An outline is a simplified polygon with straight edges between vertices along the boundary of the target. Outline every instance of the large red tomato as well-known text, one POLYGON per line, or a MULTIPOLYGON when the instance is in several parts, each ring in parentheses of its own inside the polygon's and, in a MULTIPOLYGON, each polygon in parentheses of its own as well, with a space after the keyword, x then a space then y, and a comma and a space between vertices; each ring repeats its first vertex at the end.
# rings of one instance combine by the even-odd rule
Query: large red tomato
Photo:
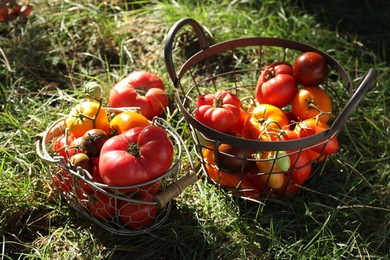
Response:
POLYGON ((295 79, 294 79, 291 65, 285 62, 275 62, 265 68, 260 75, 257 82, 255 92, 256 99, 262 104, 268 104, 273 105, 280 108, 285 106, 291 102, 294 96, 298 89, 295 79))
POLYGON ((315 86, 323 82, 327 78, 328 74, 328 67, 327 63, 325 59, 321 54, 314 52, 304 52, 296 58, 293 64, 293 74, 297 82, 305 86, 315 86))
POLYGON ((114 136, 105 142, 101 150, 100 157, 99 169, 101 177, 106 184, 112 186, 129 186, 143 183, 154 179, 160 176, 168 170, 172 164, 174 156, 174 147, 169 137, 163 128, 153 125, 151 125, 144 128, 140 127, 133 128, 119 135, 114 136))
POLYGON ((197 101, 197 109, 194 116, 199 121, 209 127, 215 130, 226 133, 231 132, 236 129, 237 125, 240 121, 241 117, 241 102, 237 96, 227 91, 218 91, 214 94, 205 94, 199 97, 197 101))
POLYGON ((142 115, 151 120, 155 116, 160 116, 164 114, 165 110, 168 105, 169 101, 167 93, 164 90, 164 85, 162 79, 157 75, 153 73, 145 71, 134 71, 125 78, 118 82, 111 90, 109 94, 109 103, 110 107, 140 107, 142 115))

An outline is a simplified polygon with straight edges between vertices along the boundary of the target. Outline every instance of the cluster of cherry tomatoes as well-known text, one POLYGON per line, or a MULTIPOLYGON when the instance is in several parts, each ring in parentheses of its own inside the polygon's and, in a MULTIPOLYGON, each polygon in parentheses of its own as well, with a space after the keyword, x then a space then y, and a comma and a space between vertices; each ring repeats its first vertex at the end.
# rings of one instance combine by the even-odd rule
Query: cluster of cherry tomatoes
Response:
MULTIPOLYGON (((332 116, 332 104, 330 96, 322 87, 327 79, 328 75, 328 66, 324 57, 316 52, 303 52, 291 63, 278 61, 268 65, 259 75, 253 97, 250 102, 245 103, 233 91, 219 90, 214 93, 203 94, 198 98, 194 117, 203 124, 215 130, 247 139, 274 142, 281 142, 289 140, 295 140, 317 134, 329 128, 328 122, 332 116)), ((203 157, 206 162, 205 166, 208 176, 217 183, 229 189, 240 188, 244 191, 242 196, 259 197, 262 191, 271 191, 284 195, 296 192, 305 182, 311 174, 313 162, 323 161, 327 155, 337 152, 338 142, 336 135, 328 141, 319 143, 307 149, 279 151, 259 151, 233 147, 227 144, 215 145, 203 148, 203 157)))
POLYGON ((65 196, 72 195, 77 197, 81 206, 95 218, 102 221, 115 221, 119 219, 122 225, 131 229, 146 227, 152 223, 158 213, 156 205, 152 203, 152 198, 161 188, 162 177, 170 168, 174 160, 174 146, 167 132, 162 128, 153 124, 149 119, 164 113, 165 95, 161 79, 155 74, 144 71, 138 71, 131 74, 112 88, 109 97, 111 107, 102 106, 102 91, 101 86, 95 83, 86 85, 86 98, 74 106, 66 117, 65 122, 66 131, 54 140, 52 147, 53 156, 61 156, 65 167, 61 167, 53 176, 54 183, 65 196), (145 90, 146 96, 136 92, 141 87, 145 90))

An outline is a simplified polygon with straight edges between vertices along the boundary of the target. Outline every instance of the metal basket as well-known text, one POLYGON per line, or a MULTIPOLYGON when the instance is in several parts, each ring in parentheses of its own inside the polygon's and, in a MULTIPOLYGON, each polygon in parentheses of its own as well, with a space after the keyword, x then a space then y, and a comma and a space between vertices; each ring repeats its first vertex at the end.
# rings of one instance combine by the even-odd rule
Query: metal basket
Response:
MULTIPOLYGON (((192 163, 190 162, 190 170, 186 175, 180 176, 182 165, 182 157, 189 152, 184 145, 183 141, 177 133, 169 124, 166 120, 157 117, 152 120, 152 124, 160 127, 164 129, 173 143, 175 152, 174 156, 174 160, 169 170, 159 177, 144 183, 131 186, 109 186, 103 183, 93 181, 90 173, 81 167, 71 168, 65 157, 58 155, 54 155, 50 148, 55 138, 68 133, 65 124, 65 117, 51 124, 44 133, 37 134, 36 151, 40 158, 46 162, 51 172, 51 178, 61 197, 65 199, 70 206, 86 218, 106 230, 112 233, 122 235, 136 235, 151 231, 162 225, 167 219, 171 210, 172 204, 171 200, 177 196, 191 183, 195 182, 196 176, 194 172, 192 163), (131 217, 133 220, 128 223, 124 223, 119 211, 119 207, 127 207, 135 212, 131 217), (156 187, 157 184, 158 193, 154 192, 151 200, 141 200, 134 196, 141 192, 146 192, 156 187)), ((69 148, 69 144, 65 144, 64 150, 69 148)))
MULTIPOLYGON (((280 151, 288 151, 282 156, 289 156, 295 153, 299 157, 302 152, 327 143, 338 135, 344 123, 366 93, 376 77, 376 70, 371 68, 360 81, 355 91, 350 78, 344 69, 336 60, 326 53, 309 45, 290 40, 274 38, 252 37, 237 39, 209 45, 202 28, 197 21, 190 18, 184 18, 175 23, 168 33, 165 48, 165 60, 167 69, 176 91, 175 100, 180 111, 185 119, 189 124, 195 143, 195 151, 201 163, 204 173, 216 184, 231 191, 240 197, 257 200, 264 196, 274 195, 280 197, 291 195, 302 188, 305 183, 296 183, 287 178, 283 187, 276 189, 269 187, 263 183, 261 187, 248 185, 248 181, 254 181, 256 177, 264 175, 269 177, 275 172, 256 172, 249 174, 243 170, 232 172, 222 171, 216 162, 223 156, 241 160, 243 164, 250 162, 257 162, 266 160, 257 160, 246 155, 238 158, 236 154, 222 153, 218 152, 219 145, 226 144, 246 150, 265 151, 275 151, 276 158, 269 162, 274 165, 280 151), (292 61, 299 53, 310 51, 319 53, 325 58, 330 68, 329 77, 321 86, 332 98, 334 118, 328 130, 314 135, 296 140, 282 141, 264 141, 247 139, 217 131, 206 126, 194 118, 197 98, 203 94, 212 93, 222 89, 231 91, 242 99, 253 94, 260 71, 267 65, 275 61, 292 61), (178 31, 185 25, 190 25, 194 31, 198 41, 199 50, 188 58, 178 59, 179 53, 172 54, 181 48, 174 48, 174 43, 178 42, 178 31), (213 155, 214 162, 210 162, 206 153, 213 155), (181 67, 177 71, 175 64, 181 62, 181 67)), ((311 173, 310 178, 321 169, 327 156, 321 153, 318 158, 310 161, 311 173)), ((306 166, 294 167, 294 161, 291 167, 294 171, 306 166)), ((292 170, 284 172, 285 176, 291 176, 292 170)))

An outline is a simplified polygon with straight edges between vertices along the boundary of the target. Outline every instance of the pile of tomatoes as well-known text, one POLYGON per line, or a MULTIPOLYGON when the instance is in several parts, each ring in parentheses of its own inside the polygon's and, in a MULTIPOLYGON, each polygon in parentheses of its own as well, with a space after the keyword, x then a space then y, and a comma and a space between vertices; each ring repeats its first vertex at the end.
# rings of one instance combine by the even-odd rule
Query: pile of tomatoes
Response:
MULTIPOLYGON (((329 128, 328 122, 332 116, 332 103, 330 97, 323 87, 328 77, 328 64, 323 56, 315 52, 303 52, 291 64, 285 61, 277 61, 269 65, 260 72, 253 95, 249 101, 240 99, 238 95, 227 90, 219 90, 214 93, 204 94, 198 97, 194 117, 203 124, 217 131, 247 139, 269 142, 280 142, 299 139, 323 132, 329 128)), ((304 149, 277 151, 262 151, 250 150, 225 144, 216 144, 203 148, 202 156, 205 162, 205 168, 209 177, 215 182, 229 189, 241 189, 241 195, 258 199, 264 190, 279 195, 288 195, 297 192, 309 177, 312 171, 313 164, 323 160, 329 155, 335 153, 338 149, 338 141, 336 135, 332 138, 304 149)))
POLYGON ((168 96, 165 94, 161 79, 155 74, 144 71, 138 71, 131 74, 112 88, 109 97, 110 107, 103 107, 102 91, 101 86, 95 83, 86 85, 86 98, 74 106, 65 118, 66 131, 60 136, 54 139, 52 146, 52 155, 63 157, 63 164, 53 176, 53 182, 65 196, 76 196, 81 208, 100 221, 117 222, 128 229, 137 229, 149 226, 155 219, 158 213, 158 209, 152 199, 155 194, 161 189, 163 175, 170 170, 175 158, 173 143, 164 128, 152 124, 151 118, 162 115, 168 103, 168 96), (137 92, 142 87, 146 95, 137 92))

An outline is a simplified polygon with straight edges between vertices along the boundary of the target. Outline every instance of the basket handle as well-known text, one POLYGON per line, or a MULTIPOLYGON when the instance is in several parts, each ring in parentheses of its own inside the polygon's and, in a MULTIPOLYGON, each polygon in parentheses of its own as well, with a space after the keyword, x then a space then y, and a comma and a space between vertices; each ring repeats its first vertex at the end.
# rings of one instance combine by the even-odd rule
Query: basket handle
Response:
POLYGON ((358 105, 359 103, 365 95, 368 90, 372 85, 377 76, 377 70, 373 68, 370 68, 360 81, 356 90, 350 99, 341 112, 333 122, 331 126, 327 132, 328 135, 331 135, 340 130, 345 123, 348 118, 353 111, 358 105))
POLYGON ((193 170, 190 170, 188 173, 169 185, 166 189, 160 192, 153 197, 153 200, 157 203, 157 207, 161 209, 162 208, 170 201, 181 194, 185 188, 194 183, 197 181, 197 176, 193 170))
POLYGON ((176 88, 176 86, 178 77, 173 63, 172 54, 172 49, 174 40, 177 33, 183 26, 188 25, 192 26, 198 38, 199 44, 201 50, 207 49, 210 46, 207 42, 205 34, 200 24, 195 20, 191 18, 182 18, 174 24, 168 32, 164 52, 166 66, 170 77, 176 88))

